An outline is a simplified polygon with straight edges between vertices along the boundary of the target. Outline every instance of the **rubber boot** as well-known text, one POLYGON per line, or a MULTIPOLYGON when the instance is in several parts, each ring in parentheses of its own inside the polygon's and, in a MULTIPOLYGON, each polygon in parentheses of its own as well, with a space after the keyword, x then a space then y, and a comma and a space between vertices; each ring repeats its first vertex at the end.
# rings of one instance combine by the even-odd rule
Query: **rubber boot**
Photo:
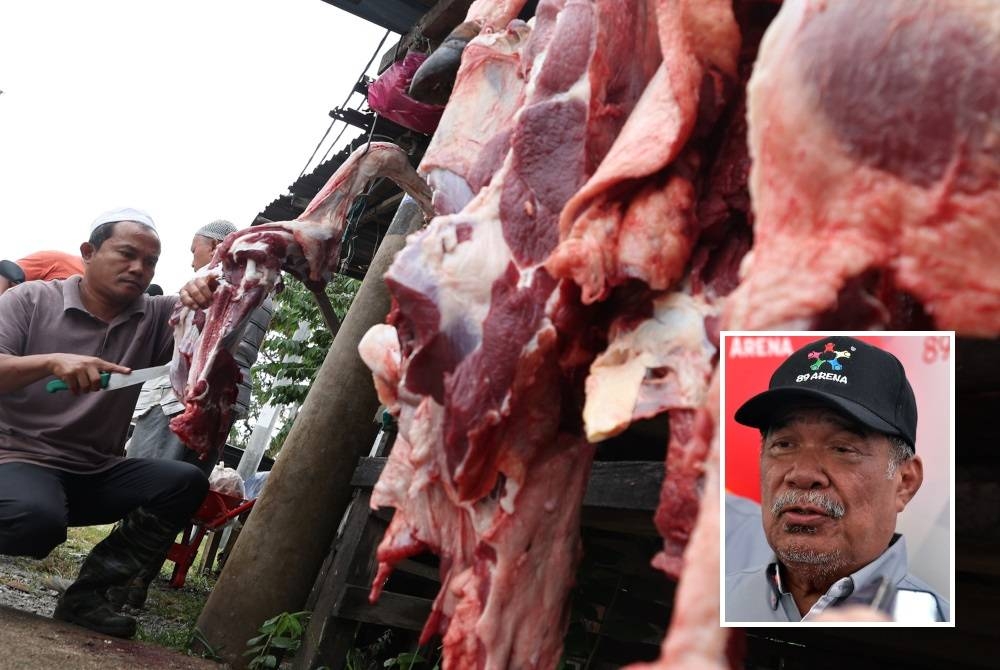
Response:
POLYGON ((131 513, 102 541, 94 547, 83 563, 76 581, 66 589, 53 614, 53 618, 73 623, 107 635, 128 638, 133 637, 136 631, 136 622, 134 618, 115 612, 107 597, 107 590, 125 585, 146 566, 161 555, 161 549, 168 541, 172 541, 179 529, 140 508, 131 513))
POLYGON ((173 538, 166 548, 161 556, 155 559, 147 566, 142 569, 123 586, 116 586, 108 589, 107 598, 114 609, 120 611, 123 607, 127 606, 135 610, 143 610, 146 602, 150 585, 159 573, 166 559, 166 552, 173 543, 173 538))
MULTIPOLYGON (((143 609, 148 596, 149 587, 160 571, 167 558, 168 551, 174 543, 176 532, 165 538, 156 555, 151 561, 144 565, 123 586, 114 586, 108 589, 106 595, 114 610, 119 611, 126 605, 136 610, 143 609)), ((141 508, 133 511, 130 515, 145 514, 141 508)))

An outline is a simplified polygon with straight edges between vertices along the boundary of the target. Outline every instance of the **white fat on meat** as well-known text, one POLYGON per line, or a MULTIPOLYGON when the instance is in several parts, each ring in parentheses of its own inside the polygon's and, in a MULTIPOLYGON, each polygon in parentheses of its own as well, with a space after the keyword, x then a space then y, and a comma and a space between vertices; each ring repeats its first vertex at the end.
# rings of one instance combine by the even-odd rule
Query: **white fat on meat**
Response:
POLYGON ((708 304, 701 298, 678 292, 660 296, 654 302, 652 316, 635 325, 632 318, 613 325, 609 333, 609 346, 593 362, 586 383, 586 400, 583 413, 588 440, 595 442, 617 435, 634 421, 655 416, 668 409, 697 409, 704 403, 707 384, 714 366, 717 349, 709 340, 705 330, 705 319, 716 315, 717 308, 708 304))
POLYGON ((419 173, 425 176, 433 192, 434 208, 438 216, 460 212, 489 181, 498 169, 509 148, 511 119, 524 102, 524 79, 521 60, 521 48, 530 31, 525 23, 515 22, 505 29, 480 34, 465 47, 460 68, 447 106, 418 169, 419 173))

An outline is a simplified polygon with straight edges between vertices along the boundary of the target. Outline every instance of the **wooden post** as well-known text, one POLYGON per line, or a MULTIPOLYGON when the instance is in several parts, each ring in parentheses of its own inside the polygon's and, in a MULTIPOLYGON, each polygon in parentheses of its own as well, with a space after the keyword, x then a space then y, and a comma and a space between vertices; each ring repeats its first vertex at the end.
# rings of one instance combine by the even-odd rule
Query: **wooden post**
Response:
POLYGON ((382 278, 396 253, 404 246, 405 236, 419 228, 423 220, 419 207, 409 196, 403 200, 315 380, 272 471, 269 480, 196 624, 210 649, 237 669, 246 667, 245 647, 265 620, 283 612, 301 611, 353 493, 349 482, 358 459, 367 453, 378 430, 372 419, 379 405, 370 373, 357 352, 359 341, 369 328, 385 319, 391 300, 382 278))

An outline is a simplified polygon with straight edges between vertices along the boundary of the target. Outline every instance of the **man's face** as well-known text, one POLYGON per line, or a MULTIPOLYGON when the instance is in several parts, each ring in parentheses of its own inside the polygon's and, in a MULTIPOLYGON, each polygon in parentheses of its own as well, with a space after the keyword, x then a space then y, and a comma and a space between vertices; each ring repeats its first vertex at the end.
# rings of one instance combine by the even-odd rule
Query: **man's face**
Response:
POLYGON ((804 408, 790 411, 768 430, 763 442, 761 460, 762 515, 766 538, 786 568, 826 576, 844 576, 875 559, 886 549, 894 531, 897 513, 903 509, 920 483, 913 469, 920 470, 915 458, 899 467, 892 477, 888 477, 890 446, 887 436, 865 429, 847 417, 826 408, 804 408))
POLYGON ((192 254, 192 268, 196 271, 209 264, 212 258, 217 243, 213 240, 202 235, 194 235, 190 250, 192 254))
POLYGON ((160 252, 160 241, 155 232, 148 227, 132 221, 122 221, 115 224, 113 233, 96 251, 88 242, 82 245, 81 250, 86 267, 86 280, 89 287, 113 303, 125 305, 129 304, 147 288, 153 276, 160 252))

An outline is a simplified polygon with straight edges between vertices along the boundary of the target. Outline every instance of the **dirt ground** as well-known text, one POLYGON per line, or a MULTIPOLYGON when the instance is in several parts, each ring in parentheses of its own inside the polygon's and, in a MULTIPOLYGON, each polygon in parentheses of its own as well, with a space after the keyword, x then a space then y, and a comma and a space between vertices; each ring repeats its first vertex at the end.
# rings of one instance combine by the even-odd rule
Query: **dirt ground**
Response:
POLYGON ((16 609, 0 606, 0 670, 135 670, 139 669, 204 670, 219 670, 226 667, 207 660, 183 655, 154 645, 104 636, 82 628, 16 609))
POLYGON ((95 538, 107 533, 106 529, 96 528, 91 530, 71 529, 70 539, 42 561, 0 555, 0 670, 71 670, 95 668, 120 669, 158 668, 219 670, 226 667, 207 660, 187 655, 176 650, 187 645, 176 641, 186 639, 194 616, 183 607, 199 609, 206 593, 189 583, 181 593, 157 582, 151 590, 149 606, 137 614, 141 638, 159 643, 121 640, 51 619, 59 594, 53 581, 59 578, 73 577, 95 538))

